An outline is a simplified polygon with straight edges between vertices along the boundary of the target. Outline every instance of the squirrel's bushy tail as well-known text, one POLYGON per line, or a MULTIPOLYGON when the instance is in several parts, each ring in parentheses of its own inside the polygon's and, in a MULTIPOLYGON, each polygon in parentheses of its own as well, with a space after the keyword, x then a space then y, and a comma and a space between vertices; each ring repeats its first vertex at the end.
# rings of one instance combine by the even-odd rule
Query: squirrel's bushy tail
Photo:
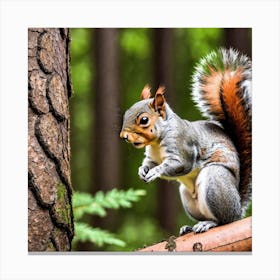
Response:
POLYGON ((193 79, 193 89, 192 93, 193 99, 203 115, 209 119, 219 121, 222 125, 233 141, 239 154, 240 162, 240 179, 239 190, 241 197, 241 203, 244 214, 251 196, 251 111, 251 106, 252 102, 251 97, 251 61, 247 56, 243 55, 232 49, 227 50, 222 48, 217 51, 211 53, 201 60, 197 66, 193 79))

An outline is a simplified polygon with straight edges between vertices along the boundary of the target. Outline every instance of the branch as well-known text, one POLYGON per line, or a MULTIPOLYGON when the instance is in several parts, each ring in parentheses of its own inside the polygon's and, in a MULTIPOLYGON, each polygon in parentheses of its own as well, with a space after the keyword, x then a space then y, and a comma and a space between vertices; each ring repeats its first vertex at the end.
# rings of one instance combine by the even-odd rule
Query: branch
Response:
POLYGON ((252 238, 251 221, 251 217, 250 217, 228 224, 213 228, 206 232, 202 233, 194 234, 196 233, 190 233, 177 238, 171 236, 168 241, 163 242, 138 250, 144 252, 163 252, 172 251, 183 252, 206 251, 214 251, 218 252, 233 251, 252 251, 252 238))

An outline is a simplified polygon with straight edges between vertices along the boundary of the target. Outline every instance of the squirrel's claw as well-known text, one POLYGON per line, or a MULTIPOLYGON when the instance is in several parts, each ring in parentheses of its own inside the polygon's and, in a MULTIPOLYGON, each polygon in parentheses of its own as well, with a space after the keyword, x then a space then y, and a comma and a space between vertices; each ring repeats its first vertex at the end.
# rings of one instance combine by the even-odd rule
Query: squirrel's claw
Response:
POLYGON ((191 226, 185 225, 181 227, 179 233, 180 237, 181 236, 188 233, 193 232, 193 230, 191 226))
POLYGON ((148 182, 146 183, 153 181, 157 178, 161 176, 161 174, 159 170, 158 166, 155 167, 149 170, 145 177, 145 182, 148 182))
POLYGON ((155 167, 151 169, 150 170, 148 166, 140 166, 138 170, 138 174, 140 178, 141 179, 145 182, 148 183, 152 181, 161 176, 161 175, 160 171, 158 167, 155 167))
POLYGON ((149 167, 147 166, 140 166, 138 170, 138 174, 140 178, 141 179, 146 182, 146 176, 149 171, 149 167))
POLYGON ((201 221, 199 222, 193 226, 193 230, 195 233, 199 233, 207 231, 211 228, 216 227, 217 225, 217 223, 212 221, 201 221))

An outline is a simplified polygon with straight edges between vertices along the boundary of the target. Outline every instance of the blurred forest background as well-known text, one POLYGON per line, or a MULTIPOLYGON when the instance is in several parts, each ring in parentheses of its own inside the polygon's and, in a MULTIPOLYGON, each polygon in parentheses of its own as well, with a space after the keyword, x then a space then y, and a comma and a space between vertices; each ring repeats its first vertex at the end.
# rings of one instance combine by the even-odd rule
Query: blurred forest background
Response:
POLYGON ((155 91, 159 84, 165 84, 167 101, 178 115, 189 120, 196 120, 202 118, 190 98, 190 82, 194 67, 200 58, 211 51, 220 47, 232 47, 251 57, 251 29, 243 28, 180 28, 176 29, 166 28, 147 29, 137 28, 114 29, 71 29, 71 64, 74 95, 70 100, 71 122, 71 155, 72 182, 75 191, 87 192, 93 194, 101 190, 105 192, 114 188, 125 190, 129 188, 146 190, 146 194, 130 208, 109 211, 107 216, 103 218, 88 216, 84 217, 85 221, 94 227, 106 229, 114 233, 117 237, 126 242, 126 246, 122 248, 112 245, 98 247, 88 242, 74 244, 74 250, 131 251, 166 239, 171 235, 178 235, 179 227, 185 224, 194 224, 186 215, 181 204, 176 182, 158 181, 146 185, 138 178, 138 169, 143 159, 144 149, 139 150, 124 142, 119 137, 123 113, 134 103, 139 100, 142 88, 148 82, 155 91))

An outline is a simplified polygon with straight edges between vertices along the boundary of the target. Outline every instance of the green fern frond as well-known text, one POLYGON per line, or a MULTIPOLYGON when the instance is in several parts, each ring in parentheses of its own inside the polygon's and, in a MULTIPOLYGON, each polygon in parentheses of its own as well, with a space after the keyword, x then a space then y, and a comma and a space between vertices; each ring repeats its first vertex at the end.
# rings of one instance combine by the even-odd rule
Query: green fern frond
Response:
POLYGON ((74 244, 79 241, 85 242, 88 241, 94 243, 98 246, 102 246, 105 244, 115 245, 123 247, 127 244, 125 242, 117 238, 111 233, 105 230, 102 230, 98 228, 94 228, 85 223, 76 222, 75 225, 75 236, 73 240, 73 244, 74 244))
POLYGON ((124 247, 126 245, 125 242, 117 238, 111 233, 105 230, 102 230, 98 228, 94 228, 87 224, 78 221, 85 214, 97 215, 103 217, 106 215, 106 209, 117 209, 121 207, 126 208, 132 207, 132 202, 139 201, 140 197, 146 194, 146 190, 136 190, 132 189, 124 190, 113 189, 105 193, 101 191, 97 192, 94 196, 88 193, 79 192, 75 192, 73 196, 73 207, 75 223, 75 236, 73 240, 73 245, 78 241, 84 242, 88 241, 94 243, 99 246, 102 246, 106 244, 120 246, 124 247))
POLYGON ((88 214, 97 215, 103 217, 106 215, 106 209, 117 209, 121 207, 128 208, 133 207, 131 202, 135 202, 139 200, 141 196, 145 195, 147 191, 140 189, 136 190, 132 189, 124 190, 113 189, 105 193, 101 191, 98 192, 93 196, 88 193, 78 192, 74 193, 73 198, 73 204, 74 216, 76 221, 80 219, 84 214, 88 214))
POLYGON ((102 206, 96 202, 95 198, 93 197, 88 193, 79 192, 75 192, 73 196, 73 208, 75 220, 79 220, 85 213, 99 215, 97 216, 104 217, 106 214, 106 212, 102 206))

